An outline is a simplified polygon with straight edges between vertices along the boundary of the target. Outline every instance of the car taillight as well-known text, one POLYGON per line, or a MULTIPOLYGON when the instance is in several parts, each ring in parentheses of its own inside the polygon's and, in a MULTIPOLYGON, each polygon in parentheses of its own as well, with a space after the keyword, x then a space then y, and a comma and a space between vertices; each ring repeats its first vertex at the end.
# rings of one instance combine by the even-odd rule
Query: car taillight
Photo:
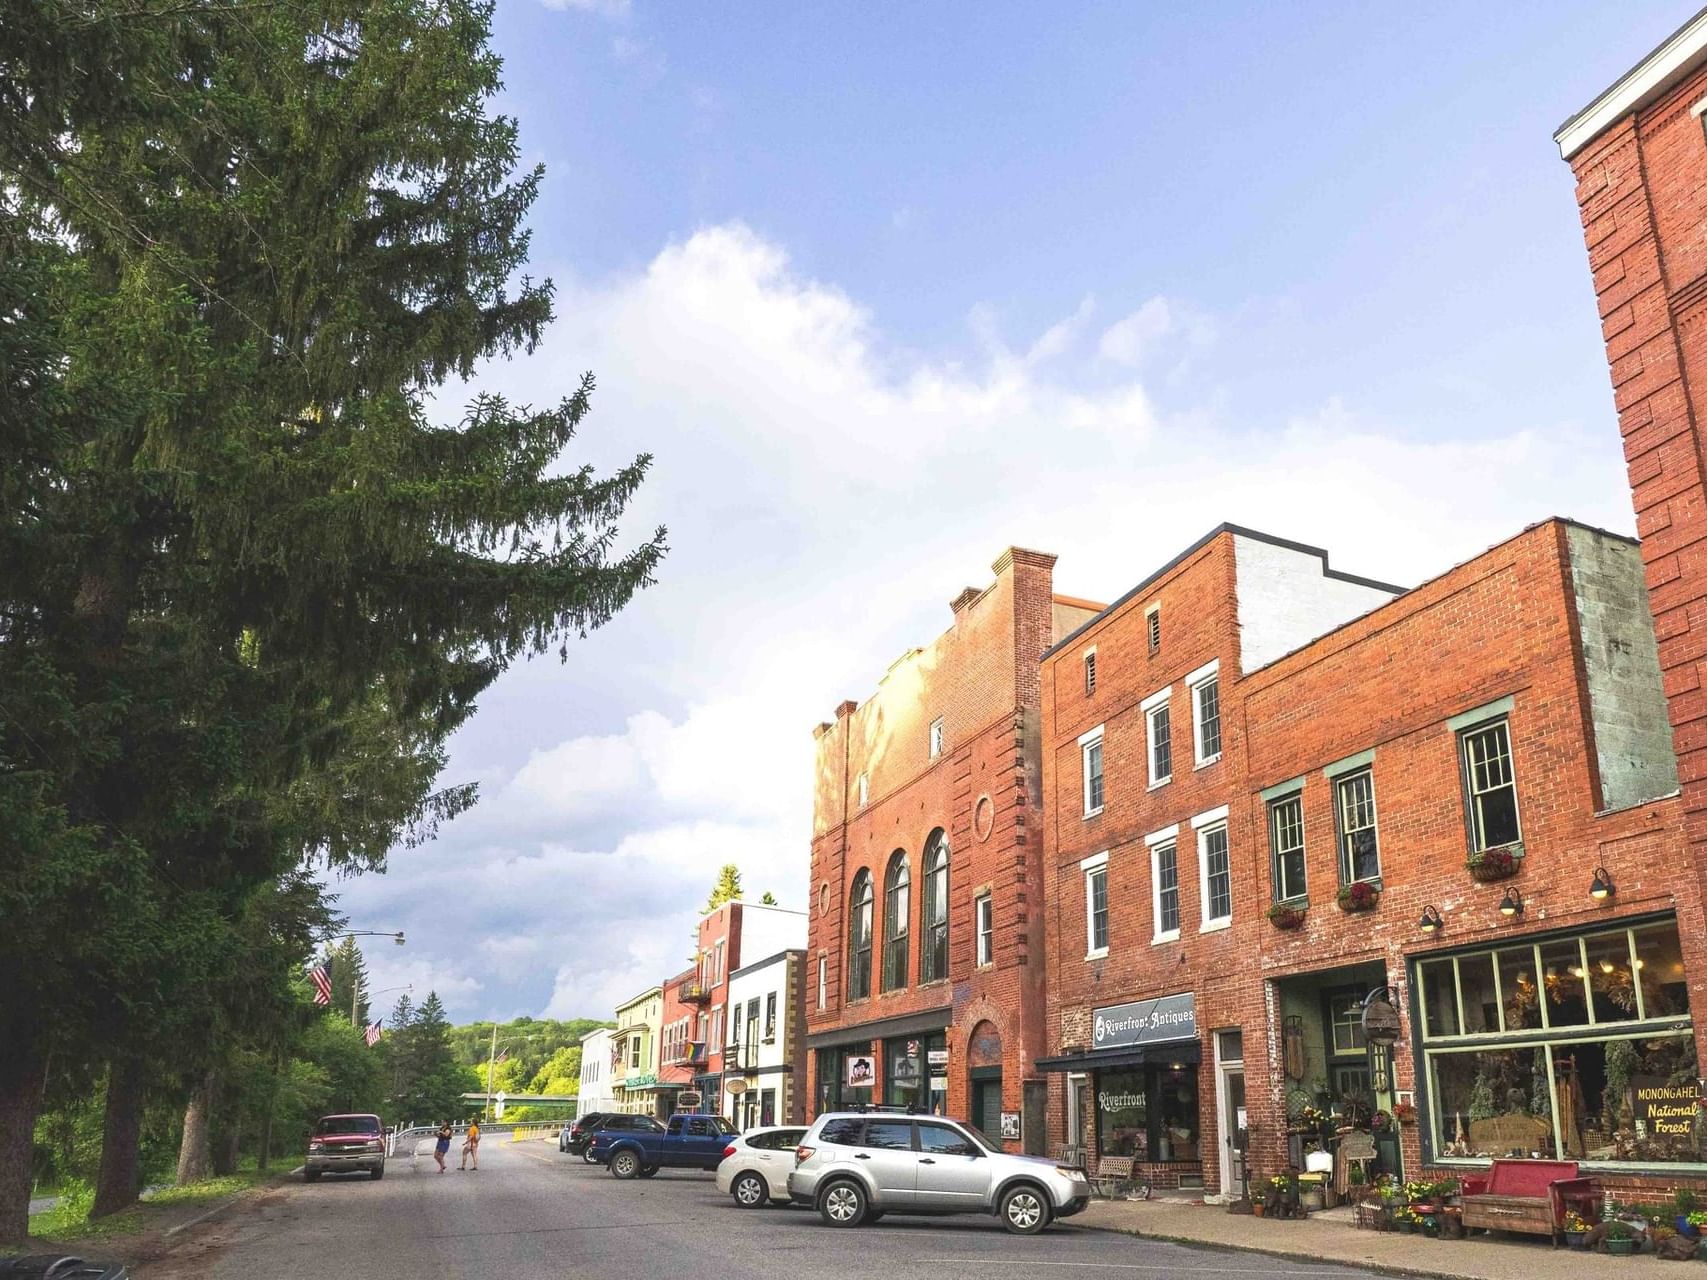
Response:
POLYGON ((725 1147, 722 1154, 726 1158, 735 1154, 736 1148, 733 1144, 730 1144, 725 1147))
POLYGON ((809 1146, 801 1145, 796 1148, 796 1153, 797 1164, 803 1163, 810 1158, 815 1152, 815 1148, 809 1146))

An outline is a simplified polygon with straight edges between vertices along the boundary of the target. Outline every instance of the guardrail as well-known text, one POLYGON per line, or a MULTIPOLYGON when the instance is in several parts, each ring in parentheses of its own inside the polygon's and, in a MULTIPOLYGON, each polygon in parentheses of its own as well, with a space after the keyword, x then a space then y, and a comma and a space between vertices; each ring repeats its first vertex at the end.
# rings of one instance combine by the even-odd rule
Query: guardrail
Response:
MULTIPOLYGON (((392 1156, 407 1145, 408 1153, 412 1156, 416 1154, 416 1147, 421 1140, 436 1137, 439 1125, 405 1127, 389 1134, 387 1155, 392 1156)), ((494 1123, 481 1125, 482 1137, 489 1137, 514 1130, 514 1124, 494 1123)), ((453 1141, 465 1135, 468 1127, 466 1122, 452 1125, 453 1141)))
POLYGON ((542 1125, 516 1126, 511 1130, 511 1141, 516 1142, 557 1138, 563 1127, 562 1123, 542 1125))

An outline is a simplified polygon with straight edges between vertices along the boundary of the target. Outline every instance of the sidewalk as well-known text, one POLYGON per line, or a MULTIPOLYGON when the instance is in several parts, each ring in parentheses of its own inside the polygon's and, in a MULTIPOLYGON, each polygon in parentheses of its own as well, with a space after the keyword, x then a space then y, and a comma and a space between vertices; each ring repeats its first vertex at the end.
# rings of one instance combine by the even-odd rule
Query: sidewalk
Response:
POLYGON ((1294 1222, 1228 1214, 1222 1206, 1175 1200, 1097 1201, 1069 1221, 1075 1226, 1137 1234, 1153 1239, 1238 1249, 1408 1274, 1449 1277, 1455 1280, 1603 1280, 1609 1267, 1672 1271, 1677 1268, 1648 1255, 1613 1260, 1602 1254, 1553 1249, 1543 1236, 1499 1235, 1449 1240, 1357 1229, 1339 1211, 1294 1222))

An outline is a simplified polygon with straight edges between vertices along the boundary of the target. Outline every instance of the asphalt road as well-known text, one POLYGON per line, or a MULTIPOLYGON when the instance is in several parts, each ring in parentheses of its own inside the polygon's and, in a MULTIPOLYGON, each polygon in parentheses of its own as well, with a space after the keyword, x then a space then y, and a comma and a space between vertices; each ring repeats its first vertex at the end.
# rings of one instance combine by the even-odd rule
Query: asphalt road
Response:
POLYGON ((737 1209, 705 1173, 666 1170, 651 1180, 622 1182, 543 1141, 515 1144, 493 1138, 483 1145, 481 1171, 438 1174, 429 1154, 393 1158, 379 1183, 361 1177, 289 1184, 189 1232, 172 1256, 139 1269, 140 1280, 292 1280, 315 1276, 503 1280, 513 1277, 576 1277, 580 1280, 819 1280, 943 1280, 947 1277, 1180 1277, 1184 1280, 1352 1280, 1372 1273, 1229 1251, 1190 1248, 1062 1224, 1035 1238, 1008 1236, 991 1217, 897 1218, 846 1232, 825 1227, 812 1212, 791 1208, 737 1209))

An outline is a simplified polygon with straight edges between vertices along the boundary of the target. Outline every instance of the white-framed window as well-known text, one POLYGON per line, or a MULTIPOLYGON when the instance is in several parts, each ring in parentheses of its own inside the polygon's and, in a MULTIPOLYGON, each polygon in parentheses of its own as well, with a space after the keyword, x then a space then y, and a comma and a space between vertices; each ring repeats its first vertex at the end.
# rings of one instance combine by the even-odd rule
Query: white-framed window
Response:
POLYGON ((710 1044, 707 1051, 714 1052, 721 1052, 723 1048, 722 1035, 723 1029, 724 1011, 722 1006, 717 1006, 712 1010, 710 1024, 710 1044))
POLYGON ((1080 866, 1085 878, 1087 958, 1099 958, 1107 955, 1109 944, 1108 898, 1107 873, 1108 854, 1103 852, 1081 861, 1080 866))
POLYGON ((1348 884, 1358 881, 1376 880, 1380 877, 1380 865, 1376 805, 1372 769, 1366 768, 1335 779, 1336 806, 1340 845, 1342 882, 1348 884))
POLYGON ((1146 628, 1149 655, 1156 655, 1159 651, 1161 643, 1161 628, 1160 607, 1158 602, 1149 606, 1146 610, 1146 628))
POLYGON ((1202 767, 1219 760, 1222 749, 1222 740, 1218 685, 1218 658, 1190 674, 1186 679, 1191 696, 1193 722, 1194 760, 1196 767, 1202 767))
POLYGON ((1203 931, 1226 928, 1231 922, 1231 880, 1227 825, 1227 806, 1220 807, 1193 818, 1192 824, 1197 836, 1203 931))
POLYGON ((821 955, 818 960, 818 982, 817 1007, 820 1012, 827 1008, 827 957, 821 955))
POLYGON ((861 772, 857 778, 857 801, 858 807, 863 808, 868 804, 869 782, 867 773, 861 772))
POLYGON ((1104 804, 1104 756, 1103 741, 1104 727, 1100 725, 1079 737, 1082 761, 1082 789, 1083 813, 1086 818, 1101 814, 1104 804))
POLYGON ((1177 940, 1180 935, 1179 891, 1177 849, 1178 823, 1144 837, 1150 853, 1153 919, 1153 943, 1177 940))
POLYGON ((1275 900, 1282 902, 1305 898, 1307 891, 1304 829, 1301 792, 1294 792, 1269 803, 1268 818, 1275 900))
POLYGON ((993 963, 993 905, 990 891, 985 891, 977 896, 974 903, 975 915, 976 963, 979 968, 993 963))
POLYGON ((931 723, 929 733, 930 758, 934 759, 939 757, 944 751, 944 724, 943 719, 939 717, 931 723))
POLYGON ((1146 723, 1146 753, 1149 787, 1154 788, 1166 784, 1171 778, 1172 769, 1170 709, 1171 685, 1145 699, 1140 705, 1146 723))
POLYGON ((1096 655, 1096 649, 1093 647, 1085 651, 1083 656, 1084 686, 1085 695, 1089 697, 1095 694, 1097 680, 1096 655))
POLYGON ((766 995, 765 1004, 764 1037, 769 1038, 775 1037, 776 1032, 777 995, 773 992, 766 995))
POLYGON ((1463 731, 1458 738, 1464 779, 1472 851, 1479 852, 1520 842, 1521 836, 1508 722, 1504 718, 1463 731))

